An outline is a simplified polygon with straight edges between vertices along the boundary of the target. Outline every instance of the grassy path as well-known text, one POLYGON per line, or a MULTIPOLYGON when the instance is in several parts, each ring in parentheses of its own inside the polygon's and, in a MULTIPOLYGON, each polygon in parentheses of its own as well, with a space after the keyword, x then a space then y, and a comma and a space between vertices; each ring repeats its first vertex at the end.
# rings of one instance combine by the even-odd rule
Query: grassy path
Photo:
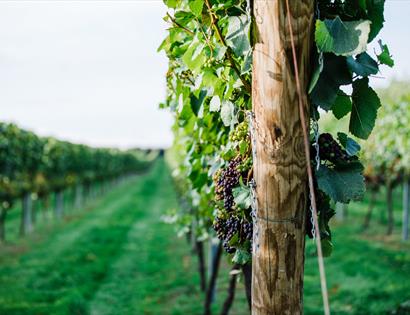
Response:
MULTIPOLYGON (((165 305, 169 314, 187 314, 193 309, 187 310, 184 301, 184 297, 190 296, 190 292, 195 292, 194 284, 196 279, 191 279, 189 264, 181 265, 181 257, 187 254, 187 246, 179 241, 175 242, 174 234, 170 226, 164 224, 158 220, 164 213, 164 209, 176 206, 175 197, 169 177, 163 175, 159 178, 151 176, 139 192, 144 198, 135 198, 137 204, 135 209, 140 209, 141 216, 130 228, 126 240, 121 247, 121 253, 113 263, 99 289, 90 303, 91 315, 120 314, 163 314, 165 305)), ((190 259, 187 255, 185 261, 190 259)))
POLYGON ((164 209, 177 206, 169 176, 163 163, 157 163, 154 169, 124 186, 117 188, 98 203, 93 210, 85 213, 53 228, 39 231, 32 243, 28 240, 22 250, 23 254, 13 253, 7 248, 1 248, 2 262, 0 266, 0 314, 160 314, 159 308, 169 301, 173 303, 169 314, 184 314, 184 302, 179 300, 188 298, 197 291, 186 283, 194 285, 197 280, 196 275, 190 267, 189 257, 185 257, 186 269, 181 262, 181 257, 189 252, 182 240, 175 241, 173 229, 159 221, 164 209), (168 290, 171 285, 174 290, 168 290))
MULTIPOLYGON (((167 209, 175 208, 177 205, 168 170, 161 160, 146 174, 137 177, 118 187, 96 202, 88 209, 72 213, 61 223, 43 224, 29 237, 0 248, 0 315, 176 315, 201 315, 203 298, 198 285, 197 263, 184 239, 176 239, 173 227, 162 223, 160 219, 167 209)), ((386 314, 402 302, 410 299, 410 245, 397 242, 397 235, 392 238, 382 238, 384 227, 374 224, 368 234, 360 233, 359 228, 366 203, 352 206, 349 220, 334 229, 334 255, 326 260, 332 314, 386 314), (374 230, 379 237, 371 236, 374 230)), ((306 256, 305 297, 305 315, 321 314, 321 300, 316 258, 313 254, 313 243, 309 241, 306 256)), ((223 302, 226 293, 229 266, 227 259, 223 259, 223 267, 219 275, 214 315, 223 302)), ((231 315, 248 315, 242 284, 239 284, 231 315)))

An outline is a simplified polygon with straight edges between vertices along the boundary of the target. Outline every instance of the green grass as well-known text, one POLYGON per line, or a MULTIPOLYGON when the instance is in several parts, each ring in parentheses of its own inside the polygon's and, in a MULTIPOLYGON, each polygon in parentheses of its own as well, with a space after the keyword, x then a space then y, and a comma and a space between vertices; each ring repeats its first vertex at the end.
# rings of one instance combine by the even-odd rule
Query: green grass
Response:
MULTIPOLYGON (((18 240, 11 227, 18 226, 19 212, 18 207, 10 213, 9 223, 11 243, 0 247, 0 315, 80 314, 103 315, 177 314, 198 315, 202 312, 203 295, 199 290, 196 257, 192 256, 185 240, 176 238, 173 227, 161 222, 161 216, 168 209, 178 207, 169 174, 163 162, 159 161, 148 173, 138 176, 119 186, 83 210, 71 211, 63 222, 48 221, 37 226, 35 232, 23 239, 18 240)), ((334 253, 326 262, 332 314, 385 314, 410 298, 410 245, 399 242, 398 225, 396 234, 390 237, 383 237, 385 227, 379 223, 379 214, 383 206, 383 200, 378 201, 373 224, 367 233, 361 233, 360 226, 364 210, 367 206, 366 200, 362 203, 353 205, 349 210, 349 217, 345 222, 334 224, 334 253)), ((305 295, 304 299, 306 314, 321 314, 321 298, 314 244, 308 240, 306 258, 305 295)), ((218 282, 214 313, 216 314, 227 292, 229 263, 225 258, 218 282)), ((243 286, 240 282, 231 315, 248 315, 243 286)), ((396 218, 400 210, 400 195, 396 191, 396 218)))
MULTIPOLYGON (((410 275, 410 247, 394 241, 376 240, 368 235, 362 235, 352 219, 334 229, 334 251, 331 257, 325 260, 332 314, 385 314, 394 309, 401 303, 410 299, 410 284, 408 280, 410 275)), ((307 314, 320 314, 321 306, 321 299, 317 263, 312 242, 308 242, 305 277, 305 309, 307 314)))

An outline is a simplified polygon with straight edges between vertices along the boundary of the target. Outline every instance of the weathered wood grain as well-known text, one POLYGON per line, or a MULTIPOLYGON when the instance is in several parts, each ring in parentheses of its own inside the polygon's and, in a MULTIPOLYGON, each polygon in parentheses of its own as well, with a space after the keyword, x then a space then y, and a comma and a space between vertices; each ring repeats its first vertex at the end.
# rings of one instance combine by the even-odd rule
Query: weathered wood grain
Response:
MULTIPOLYGON (((254 19, 255 23, 254 34, 255 45, 253 58, 253 79, 252 90, 256 147, 256 161, 254 161, 254 173, 258 208, 254 239, 252 293, 252 315, 274 314, 279 315, 291 315, 302 314, 305 231, 305 210, 308 199, 306 166, 304 152, 303 137, 298 105, 298 97, 294 74, 291 43, 287 19, 291 19, 302 88, 306 91, 309 78, 310 55, 312 43, 314 0, 290 0, 291 17, 287 15, 285 0, 272 0, 260 1, 254 0, 254 19)), ((309 105, 306 95, 302 95, 307 117, 309 105)))

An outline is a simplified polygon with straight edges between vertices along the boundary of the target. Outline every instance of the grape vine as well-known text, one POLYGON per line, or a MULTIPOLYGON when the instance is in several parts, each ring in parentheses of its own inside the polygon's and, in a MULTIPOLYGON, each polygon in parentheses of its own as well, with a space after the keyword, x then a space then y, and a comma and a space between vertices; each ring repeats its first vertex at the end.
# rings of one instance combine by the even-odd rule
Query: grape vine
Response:
MULTIPOLYGON (((179 166, 176 175, 187 189, 192 208, 190 226, 186 230, 192 230, 192 220, 196 221, 198 237, 207 236, 212 226, 235 263, 243 264, 251 260, 252 240, 252 196, 250 184, 252 180, 252 146, 247 117, 251 110, 252 40, 252 29, 251 2, 242 0, 225 1, 213 0, 165 0, 169 11, 165 18, 169 25, 168 34, 158 50, 164 50, 169 59, 169 70, 167 74, 167 97, 162 106, 170 109, 174 114, 175 149, 170 151, 179 166)), ((360 147, 356 140, 368 138, 374 126, 378 110, 381 104, 376 92, 369 86, 369 77, 377 74, 381 65, 394 66, 387 44, 379 41, 380 50, 374 56, 367 52, 367 44, 376 39, 383 25, 384 0, 318 0, 316 12, 315 45, 312 49, 312 61, 313 69, 309 91, 312 120, 319 121, 322 112, 333 112, 335 119, 349 118, 349 134, 340 132, 335 140, 330 134, 315 134, 312 129, 312 158, 318 156, 313 162, 319 209, 320 231, 325 243, 326 253, 330 254, 332 248, 329 221, 335 212, 330 208, 333 202, 347 203, 362 198, 364 191, 363 166, 358 158, 360 147)), ((306 208, 306 215, 310 216, 310 210, 306 208)))
POLYGON ((50 138, 42 138, 31 132, 19 128, 13 124, 0 123, 0 232, 0 241, 5 238, 4 225, 7 212, 11 209, 14 203, 26 193, 35 194, 40 198, 44 198, 54 192, 58 192, 77 185, 89 186, 93 183, 105 181, 142 170, 149 165, 144 159, 141 153, 131 151, 125 152, 113 149, 92 148, 84 145, 75 144, 50 138))

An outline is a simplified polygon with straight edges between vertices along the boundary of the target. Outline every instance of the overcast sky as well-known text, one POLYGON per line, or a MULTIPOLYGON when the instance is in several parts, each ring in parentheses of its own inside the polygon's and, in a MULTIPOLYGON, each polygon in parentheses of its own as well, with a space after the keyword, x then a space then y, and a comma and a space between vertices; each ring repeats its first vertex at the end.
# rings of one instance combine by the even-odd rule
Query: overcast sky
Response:
MULTIPOLYGON (((162 147, 170 145, 172 138, 170 128, 172 121, 169 113, 158 109, 158 105, 165 97, 165 75, 167 64, 165 56, 155 52, 165 34, 166 26, 162 20, 166 10, 163 3, 157 0, 71 1, 56 0, 40 1, 15 0, 11 1, 0 0, 0 121, 12 121, 41 135, 51 135, 63 139, 99 146, 131 147, 135 146, 152 147, 162 147)), ((381 36, 390 47, 395 59, 397 67, 392 71, 384 69, 382 75, 388 79, 394 77, 405 77, 410 75, 410 43, 410 24, 408 15, 410 11, 410 0, 387 0, 385 29, 381 36)), ((375 79, 374 84, 385 85, 387 80, 375 79)))
POLYGON ((18 1, 0 1, 0 120, 13 121, 42 135, 51 135, 68 140, 100 146, 165 146, 170 144, 172 138, 170 133, 171 117, 166 111, 160 111, 157 106, 165 97, 165 75, 167 67, 166 56, 155 52, 165 34, 166 24, 161 20, 165 13, 163 1, 18 1))

